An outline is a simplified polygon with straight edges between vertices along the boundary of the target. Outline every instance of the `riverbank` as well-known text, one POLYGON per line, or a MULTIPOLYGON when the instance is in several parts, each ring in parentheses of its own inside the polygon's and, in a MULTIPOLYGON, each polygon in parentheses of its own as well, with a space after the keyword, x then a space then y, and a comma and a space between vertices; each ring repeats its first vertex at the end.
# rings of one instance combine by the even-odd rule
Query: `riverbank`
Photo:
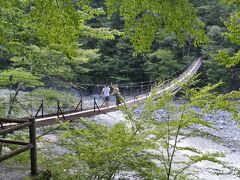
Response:
MULTIPOLYGON (((179 145, 184 146, 193 147, 202 152, 206 152, 223 154, 225 155, 218 158, 218 159, 228 164, 229 166, 240 169, 240 129, 236 121, 231 120, 231 114, 227 112, 219 110, 213 113, 204 115, 204 119, 214 125, 214 128, 208 128, 199 125, 195 125, 190 128, 195 129, 201 129, 203 132, 210 133, 219 137, 223 140, 219 142, 214 141, 209 137, 190 137, 181 141, 179 145)), ((191 171, 198 175, 196 176, 201 179, 212 180, 236 180, 240 179, 240 178, 235 175, 228 168, 224 168, 217 164, 211 163, 208 161, 203 161, 198 163, 191 167, 191 171), (214 170, 218 170, 219 174, 209 173, 214 170)), ((53 156, 60 156, 68 151, 59 146, 58 147, 59 135, 61 134, 61 130, 57 130, 50 133, 44 134, 49 129, 55 129, 59 125, 51 125, 53 126, 38 128, 37 132, 37 136, 41 136, 41 140, 39 140, 38 147, 42 151, 46 153, 46 155, 53 156)), ((110 127, 114 126, 117 123, 125 120, 124 114, 120 111, 114 111, 116 112, 111 112, 92 117, 91 120, 108 125, 110 127)), ((117 177, 121 178, 130 179, 137 179, 136 177, 132 178, 130 174, 126 173, 125 174, 117 177)), ((186 152, 181 152, 176 154, 176 159, 181 160, 186 152)), ((78 126, 77 120, 74 125, 78 126)), ((9 167, 9 174, 11 174, 11 171, 9 167)), ((0 175, 4 177, 3 172, 0 175)), ((9 178, 1 178, 6 180, 9 178)), ((23 175, 27 172, 22 172, 23 175)), ((192 179, 196 179, 193 176, 192 179)))

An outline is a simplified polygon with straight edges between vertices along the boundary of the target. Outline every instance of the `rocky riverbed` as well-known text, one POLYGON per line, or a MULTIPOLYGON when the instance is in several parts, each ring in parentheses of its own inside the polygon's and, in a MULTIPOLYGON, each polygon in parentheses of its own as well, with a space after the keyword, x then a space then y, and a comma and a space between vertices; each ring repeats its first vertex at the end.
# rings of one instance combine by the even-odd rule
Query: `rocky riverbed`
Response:
MULTIPOLYGON (((193 147, 196 148, 202 152, 206 152, 215 153, 215 152, 224 154, 224 156, 218 159, 227 163, 232 167, 240 169, 240 128, 239 123, 231 119, 232 114, 225 111, 219 110, 212 113, 208 113, 204 114, 204 119, 209 122, 213 124, 214 128, 209 128, 199 125, 195 125, 190 128, 193 129, 200 129, 204 132, 209 133, 221 138, 221 142, 216 142, 211 139, 213 138, 201 137, 191 137, 184 140, 180 142, 180 145, 193 147)), ((208 161, 203 161, 198 163, 191 168, 192 172, 197 170, 198 174, 198 178, 208 180, 236 180, 240 178, 235 175, 230 175, 230 170, 208 161), (214 169, 218 169, 219 173, 218 175, 208 172, 214 169)), ((107 124, 110 126, 119 121, 124 120, 124 116, 122 112, 118 111, 110 113, 104 115, 100 115, 93 117, 93 120, 107 124)), ((181 160, 182 154, 178 153, 177 158, 181 160)), ((198 111, 197 107, 195 110, 198 111)))
MULTIPOLYGON (((180 142, 180 145, 193 147, 197 149, 202 152, 206 152, 215 153, 215 152, 224 154, 224 156, 218 159, 227 163, 231 166, 235 168, 240 168, 240 128, 238 122, 231 119, 232 115, 228 112, 220 110, 211 113, 205 113, 203 117, 207 121, 213 124, 214 128, 209 128, 199 125, 195 125, 190 128, 190 130, 195 129, 201 129, 201 131, 212 134, 221 138, 220 142, 213 141, 211 137, 191 137, 184 140, 180 142)), ((203 161, 196 164, 190 170, 198 172, 198 178, 203 179, 210 180, 235 180, 240 178, 234 175, 229 175, 230 171, 229 170, 218 165, 207 161, 203 161), (213 169, 218 169, 219 173, 218 175, 209 173, 213 169)), ((124 114, 120 111, 112 112, 92 117, 91 119, 100 123, 106 124, 110 127, 119 122, 125 120, 124 114)), ((43 143, 37 144, 41 147, 48 150, 51 149, 51 153, 60 155, 67 152, 65 150, 55 144, 58 140, 57 134, 54 133, 46 135, 42 137, 45 141, 49 142, 46 148, 43 143)), ((131 179, 137 179, 135 178, 131 178, 131 175, 125 173, 124 178, 131 179)), ((178 153, 176 158, 180 159, 183 158, 183 154, 178 153)), ((39 134, 42 133, 41 129, 38 130, 39 134)), ((200 109, 196 108, 195 111, 200 111, 200 109)), ((155 118, 160 118, 159 116, 155 118)))
POLYGON ((204 115, 204 119, 214 125, 215 129, 205 127, 197 125, 193 126, 193 128, 201 129, 202 131, 210 133, 219 137, 222 139, 222 145, 228 148, 233 152, 237 151, 240 152, 240 127, 238 122, 232 119, 232 114, 228 112, 220 110, 219 110, 214 113, 204 115))
MULTIPOLYGON (((235 168, 240 168, 240 129, 239 124, 235 121, 231 119, 231 113, 219 110, 213 113, 208 113, 204 114, 204 119, 209 122, 213 124, 215 128, 210 128, 204 127, 200 125, 195 125, 190 128, 195 129, 201 129, 202 131, 210 133, 219 137, 223 140, 218 143, 214 141, 210 138, 202 137, 192 137, 182 140, 179 145, 187 146, 191 146, 203 152, 216 152, 225 154, 218 159, 227 163, 231 166, 235 168)), ((191 168, 192 171, 196 171, 197 177, 201 179, 210 180, 236 180, 240 178, 235 175, 229 175, 230 171, 227 169, 215 164, 208 161, 203 161, 196 164, 191 168), (218 175, 210 173, 211 169, 218 169, 219 173, 218 175)), ((56 145, 58 141, 58 133, 49 133, 41 137, 45 143, 39 142, 38 147, 45 150, 50 155, 60 155, 66 153, 66 150, 56 145)), ((103 123, 111 127, 118 122, 125 120, 124 114, 120 111, 116 111, 96 116, 91 118, 93 120, 98 122, 103 123)), ((119 176, 119 178, 132 179, 137 179, 130 174, 125 173, 124 175, 119 176)), ((42 128, 37 130, 39 136, 44 132, 42 128)), ((182 155, 184 154, 178 153, 176 158, 180 159, 184 156, 182 155)), ((197 112, 200 109, 196 109, 197 112)))
MULTIPOLYGON (((232 117, 231 113, 225 111, 219 110, 214 113, 205 114, 204 117, 205 120, 213 124, 215 128, 208 128, 204 126, 199 125, 195 125, 190 128, 193 129, 200 129, 204 132, 210 133, 216 136, 221 138, 221 145, 227 148, 233 152, 240 152, 240 127, 239 123, 231 118, 232 117)), ((120 121, 124 120, 124 114, 120 111, 115 111, 117 112, 112 112, 105 114, 99 115, 91 118, 94 120, 108 125, 111 126, 120 121)))

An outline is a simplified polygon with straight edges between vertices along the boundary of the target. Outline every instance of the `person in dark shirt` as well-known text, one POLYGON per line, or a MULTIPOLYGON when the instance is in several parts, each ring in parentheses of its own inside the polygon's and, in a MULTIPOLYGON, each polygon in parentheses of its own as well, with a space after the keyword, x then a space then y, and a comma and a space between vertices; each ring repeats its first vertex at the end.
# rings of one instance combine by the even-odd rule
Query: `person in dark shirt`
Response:
POLYGON ((116 86, 118 85, 115 85, 112 87, 113 89, 112 95, 115 95, 116 97, 116 105, 119 106, 123 101, 123 97, 122 97, 118 87, 116 86))

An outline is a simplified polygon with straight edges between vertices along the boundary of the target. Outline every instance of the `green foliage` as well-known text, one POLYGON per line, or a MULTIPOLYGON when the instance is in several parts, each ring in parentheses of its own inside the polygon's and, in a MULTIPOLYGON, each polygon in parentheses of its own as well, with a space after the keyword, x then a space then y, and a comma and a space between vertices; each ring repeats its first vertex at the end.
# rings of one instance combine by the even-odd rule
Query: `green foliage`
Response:
POLYGON ((115 177, 115 175, 121 171, 137 168, 138 158, 144 166, 152 167, 153 163, 147 159, 147 154, 142 152, 151 146, 151 143, 143 140, 144 134, 134 135, 129 128, 125 124, 121 123, 116 124, 113 128, 86 120, 79 121, 81 129, 74 126, 65 126, 65 130, 60 141, 60 145, 69 150, 69 152, 53 161, 48 162, 48 166, 51 168, 53 178, 72 179, 111 179, 115 177), (58 163, 60 160, 61 164, 58 163))
POLYGON ((25 87, 30 87, 43 86, 44 84, 40 81, 40 77, 35 76, 33 75, 29 72, 22 68, 17 68, 13 69, 7 69, 0 73, 1 76, 0 77, 1 85, 6 87, 7 86, 9 87, 10 85, 10 95, 8 99, 9 103, 7 105, 7 99, 6 99, 1 103, 3 103, 3 107, 1 109, 1 113, 2 115, 6 115, 6 113, 8 117, 10 117, 12 113, 11 114, 12 110, 14 110, 16 114, 21 114, 22 110, 17 104, 17 103, 21 103, 18 100, 19 92, 25 87), (12 91, 13 85, 16 86, 15 91, 12 95, 12 91))
POLYGON ((203 66, 203 70, 202 70, 204 74, 202 75, 203 77, 202 79, 204 80, 205 78, 205 83, 216 83, 220 81, 223 81, 224 83, 225 84, 218 89, 221 89, 222 91, 226 91, 226 89, 228 89, 230 85, 230 75, 229 70, 224 67, 226 66, 221 65, 213 59, 209 59, 205 61, 204 60, 203 66))
POLYGON ((40 78, 31 74, 31 73, 27 71, 22 68, 17 68, 13 69, 9 69, 2 72, 0 74, 1 85, 6 86, 13 84, 17 84, 21 82, 25 83, 24 84, 24 86, 42 86, 43 84, 40 80, 40 78), (10 77, 11 75, 11 79, 10 77))
POLYGON ((103 41, 99 40, 97 43, 90 39, 86 41, 84 46, 92 46, 93 43, 98 48, 101 53, 100 57, 88 62, 89 63, 82 64, 81 68, 86 68, 87 71, 80 71, 82 70, 75 71, 78 77, 79 82, 87 83, 91 83, 93 82, 97 84, 101 83, 112 82, 121 83, 148 80, 150 78, 144 74, 143 65, 146 61, 146 57, 140 56, 132 56, 134 51, 132 47, 128 41, 121 38, 119 38, 113 41, 103 41))
POLYGON ((240 115, 237 110, 240 105, 240 101, 237 99, 240 97, 240 93, 238 91, 223 95, 217 93, 213 91, 223 83, 219 83, 215 85, 209 85, 203 88, 199 89, 189 89, 188 86, 184 85, 183 84, 181 92, 185 94, 181 97, 185 100, 176 106, 172 101, 173 99, 173 95, 169 93, 153 102, 150 98, 145 106, 145 110, 142 116, 142 120, 148 119, 148 123, 150 119, 154 121, 154 116, 151 114, 155 112, 160 118, 153 124, 156 124, 156 129, 152 129, 155 134, 154 138, 154 142, 158 142, 161 146, 158 161, 160 161, 165 169, 165 173, 166 179, 173 178, 179 178, 178 176, 194 164, 198 162, 206 160, 223 165, 225 168, 225 164, 215 157, 219 157, 219 154, 212 154, 208 153, 204 154, 193 148, 189 147, 183 147, 177 144, 183 139, 193 136, 193 131, 189 131, 188 128, 196 124, 210 128, 212 128, 212 125, 205 121, 203 117, 205 112, 210 112, 214 113, 214 110, 220 109, 232 112, 234 115, 233 117, 240 115), (189 156, 189 161, 178 161, 174 160, 175 154, 180 150, 186 150, 190 151, 195 155, 189 156), (201 112, 193 110, 197 107, 201 108, 201 112), (182 164, 179 169, 177 168, 179 164, 182 164), (161 106, 161 112, 158 111, 161 106))
POLYGON ((240 33, 240 22, 239 24, 240 18, 240 10, 239 12, 229 18, 228 21, 225 22, 225 24, 229 32, 224 34, 226 35, 225 36, 231 40, 232 42, 237 43, 239 44, 240 42, 240 37, 239 39, 240 33))
POLYGON ((239 0, 220 0, 220 1, 229 6, 233 6, 238 7, 240 6, 240 4, 239 0))
POLYGON ((240 51, 236 52, 237 53, 232 53, 232 55, 230 55, 229 50, 221 50, 217 53, 219 54, 214 55, 214 58, 221 64, 227 67, 228 68, 236 66, 238 63, 239 65, 240 59, 240 51))
POLYGON ((217 0, 213 0, 209 1, 205 0, 198 1, 200 0, 191 0, 191 1, 196 8, 196 10, 201 19, 202 20, 203 20, 207 27, 208 26, 216 25, 219 26, 223 26, 223 21, 222 23, 221 18, 225 18, 229 16, 230 13, 229 12, 227 8, 217 0))
MULTIPOLYGON (((18 67, 22 67, 29 70, 35 75, 44 76, 44 81, 54 86, 63 82, 98 83, 114 82, 118 83, 147 81, 158 76, 156 71, 160 70, 159 78, 165 78, 174 71, 178 71, 181 64, 188 64, 185 55, 195 57, 203 55, 205 59, 210 59, 203 68, 203 82, 210 81, 214 83, 220 80, 227 80, 226 86, 228 86, 230 79, 231 71, 225 69, 221 66, 217 66, 210 56, 220 50, 231 48, 230 56, 226 53, 217 58, 224 61, 229 61, 236 62, 238 58, 236 51, 239 47, 231 44, 220 35, 227 31, 223 26, 223 22, 220 17, 225 20, 230 15, 230 10, 216 0, 210 1, 179 1, 176 3, 171 1, 167 2, 145 1, 123 1, 119 3, 114 0, 105 2, 109 12, 108 16, 112 16, 111 21, 107 20, 107 16, 104 12, 104 0, 96 1, 76 1, 62 0, 49 2, 40 0, 22 1, 10 0, 6 2, 1 2, 1 38, 1 56, 5 59, 11 59, 10 66, 18 67), (173 52, 175 61, 156 64, 161 64, 161 66, 154 66, 156 60, 156 56, 143 56, 137 55, 131 43, 133 43, 138 52, 147 52, 152 44, 153 54, 160 49, 167 49, 173 52), (201 20, 207 25, 206 32, 209 39, 208 46, 204 45, 201 49, 193 47, 195 40, 203 39, 203 31, 201 23, 195 23, 198 21, 196 13, 199 15, 201 20), (119 37, 113 40, 114 37, 123 34, 113 29, 123 30, 125 25, 125 39, 119 37), (234 52, 236 56, 230 59, 234 52), (131 57, 134 52, 136 57, 131 57), (177 48, 184 44, 181 48, 177 48), (147 71, 143 69, 147 67, 147 71)), ((9 67, 8 61, 5 66, 9 67)))
POLYGON ((114 39, 115 35, 119 35, 123 34, 116 30, 112 30, 108 27, 91 27, 87 22, 95 18, 95 17, 104 15, 103 8, 93 8, 89 5, 90 1, 84 1, 78 0, 73 2, 68 0, 52 1, 33 0, 29 1, 20 1, 11 0, 0 2, 1 12, 0 10, 1 31, 0 35, 1 43, 1 54, 5 58, 10 59, 11 63, 10 66, 21 67, 24 69, 30 69, 32 74, 44 77, 44 81, 59 82, 65 81, 68 82, 78 80, 77 74, 83 74, 90 71, 89 68, 84 67, 84 64, 99 57, 97 48, 92 50, 80 49, 84 37, 87 38, 96 38, 105 40, 110 39, 114 39))
POLYGON ((39 100, 43 99, 44 100, 44 104, 48 106, 57 106, 57 102, 59 99, 60 103, 60 106, 68 107, 69 105, 73 105, 77 103, 77 99, 71 94, 67 92, 60 92, 56 90, 52 89, 37 89, 25 95, 26 98, 30 97, 33 98, 33 104, 38 105, 39 105, 41 101, 39 100))
MULTIPOLYGON (((234 53, 239 47, 231 42, 222 35, 228 31, 224 24, 223 20, 228 18, 231 14, 231 10, 223 4, 216 0, 212 1, 192 1, 196 7, 198 14, 201 18, 206 24, 206 34, 209 40, 207 45, 201 47, 201 55, 204 60, 203 64, 201 68, 201 74, 202 80, 199 85, 204 87, 208 83, 216 83, 220 81, 224 81, 224 86, 221 86, 220 90, 225 92, 229 90, 235 89, 239 86, 237 78, 235 74, 236 74, 237 69, 234 69, 234 65, 230 68, 226 69, 225 64, 220 62, 225 61, 231 63, 227 59, 223 60, 222 56, 215 55, 220 51, 230 52, 230 54, 234 54, 234 53), (218 59, 218 61, 215 60, 218 59)), ((192 50, 195 51, 197 50, 192 50)))
POLYGON ((19 92, 25 87, 32 87, 41 86, 45 85, 40 81, 41 78, 37 76, 32 75, 31 73, 22 68, 17 68, 13 69, 7 69, 0 73, 0 77, 1 85, 5 87, 7 86, 10 87, 10 91, 8 100, 8 104, 6 98, 2 103, 3 107, 1 107, 1 115, 3 115, 9 117, 12 115, 12 111, 15 111, 15 115, 21 115, 22 116, 21 112, 26 111, 18 100, 19 92), (16 87, 14 93, 12 93, 12 91, 14 85, 16 87))
POLYGON ((10 0, 6 2, 4 1, 0 2, 1 12, 1 17, 0 15, 1 22, 0 26, 2 31, 0 39, 2 40, 5 49, 10 52, 17 53, 22 53, 25 47, 29 45, 36 45, 40 47, 47 47, 61 52, 65 54, 69 57, 73 57, 78 55, 79 41, 79 37, 91 37, 105 39, 113 39, 117 35, 122 35, 118 30, 111 30, 108 28, 93 28, 86 25, 86 21, 91 19, 98 15, 105 14, 102 8, 93 9, 87 1, 75 1, 73 2, 68 0, 52 1, 32 0, 27 2, 25 1, 20 1, 10 0))
POLYGON ((56 75, 60 75, 64 73, 69 74, 71 70, 69 66, 66 64, 69 60, 69 59, 65 57, 63 53, 53 50, 48 49, 50 48, 40 48, 36 46, 29 46, 27 47, 26 48, 28 53, 27 53, 25 57, 21 56, 19 57, 15 56, 11 58, 11 60, 15 66, 22 66, 28 69, 31 69, 31 72, 35 74, 36 73, 40 73, 46 75, 50 75, 54 74, 56 75))
POLYGON ((48 169, 53 179, 93 179, 113 179, 119 176, 123 172, 133 172, 136 178, 153 179, 184 179, 193 177, 191 172, 185 171, 195 164, 202 161, 208 161, 218 164, 224 168, 231 167, 219 159, 224 156, 221 152, 201 152, 200 150, 190 146, 184 146, 178 143, 189 137, 194 137, 196 133, 200 134, 201 130, 196 131, 192 130, 192 125, 199 125, 213 129, 213 125, 203 119, 204 112, 209 112, 214 113, 214 110, 220 109, 230 111, 239 116, 239 114, 236 110, 240 105, 240 92, 233 92, 229 94, 219 94, 213 91, 222 83, 214 85, 209 85, 201 89, 190 89, 185 85, 181 86, 184 100, 177 105, 174 103, 174 94, 168 93, 156 99, 152 98, 159 87, 153 91, 153 96, 148 98, 146 102, 141 106, 141 113, 135 115, 133 111, 128 109, 122 108, 125 113, 126 120, 118 123, 110 127, 91 121, 82 119, 76 124, 63 123, 61 127, 61 138, 58 144, 68 152, 63 155, 56 157, 45 157, 48 169), (182 160, 174 157, 179 153, 183 154, 185 158, 182 160), (197 107, 201 108, 201 112, 193 109, 197 107))
POLYGON ((57 78, 63 81, 68 81, 72 79, 74 79, 75 73, 75 71, 86 72, 86 71, 82 65, 82 64, 86 63, 91 60, 97 59, 99 55, 97 54, 98 50, 97 49, 91 50, 86 50, 80 49, 77 51, 78 55, 70 60, 66 55, 58 51, 52 50, 48 48, 42 47, 44 48, 37 47, 39 46, 31 45, 33 46, 28 46, 26 47, 26 51, 27 53, 23 56, 15 56, 10 59, 12 63, 13 66, 21 66, 25 68, 26 69, 31 69, 31 73, 36 74, 42 77, 46 77, 51 80, 53 80, 50 78, 57 78))
POLYGON ((207 79, 204 81, 207 83, 216 83, 220 81, 222 81, 226 84, 220 88, 225 89, 229 87, 230 81, 230 71, 216 61, 211 56, 224 48, 224 49, 228 47, 229 43, 222 35, 225 31, 226 33, 226 28, 217 25, 207 26, 207 32, 206 30, 207 35, 209 38, 209 42, 208 46, 202 46, 201 51, 202 55, 205 60, 203 63, 202 69, 203 75, 203 79, 207 79))
MULTIPOLYGON (((223 2, 229 6, 232 6, 233 8, 233 14, 226 20, 224 20, 224 24, 226 25, 228 32, 224 33, 225 36, 232 42, 238 44, 240 44, 240 38, 239 40, 240 34, 240 13, 239 9, 240 5, 240 2, 237 0, 228 1, 222 0, 223 2)), ((230 67, 232 67, 238 65, 240 61, 240 51, 238 50, 237 49, 235 53, 229 53, 231 52, 227 51, 221 50, 223 51, 219 51, 219 53, 215 55, 215 59, 219 61, 222 64, 229 68, 230 67)))
POLYGON ((176 71, 180 69, 180 64, 174 59, 176 58, 173 53, 169 50, 158 49, 158 50, 154 52, 149 54, 149 58, 144 65, 145 72, 150 78, 154 80, 159 78, 162 79, 168 79, 171 77, 173 77, 173 75, 176 71))
POLYGON ((184 0, 176 1, 157 1, 151 0, 145 1, 137 0, 131 1, 127 0, 123 1, 111 0, 106 0, 106 5, 108 9, 109 17, 111 17, 115 12, 119 12, 124 19, 125 23, 125 30, 126 36, 130 38, 130 39, 133 44, 136 51, 141 53, 148 52, 154 40, 159 29, 163 30, 164 34, 174 34, 180 46, 184 45, 187 38, 186 34, 188 34, 195 39, 194 43, 195 45, 202 44, 205 39, 204 34, 203 28, 203 24, 197 17, 194 11, 192 4, 188 1, 184 0))

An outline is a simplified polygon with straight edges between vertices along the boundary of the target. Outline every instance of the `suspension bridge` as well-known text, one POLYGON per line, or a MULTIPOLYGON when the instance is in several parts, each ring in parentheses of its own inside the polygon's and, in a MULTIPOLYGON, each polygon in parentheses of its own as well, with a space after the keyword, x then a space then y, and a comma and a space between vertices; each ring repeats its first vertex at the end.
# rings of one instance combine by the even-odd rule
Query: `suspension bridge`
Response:
MULTIPOLYGON (((96 102, 96 100, 94 97, 93 108, 88 109, 84 110, 83 109, 65 112, 62 112, 60 107, 58 107, 58 113, 54 114, 45 115, 45 117, 41 116, 37 116, 36 119, 36 123, 39 125, 48 125, 50 124, 59 122, 58 118, 59 119, 64 120, 75 120, 80 118, 81 117, 88 117, 113 111, 117 110, 119 106, 115 105, 110 105, 108 108, 99 106, 96 102)), ((170 92, 176 91, 180 88, 180 84, 185 83, 192 77, 194 76, 200 67, 202 63, 202 59, 198 58, 197 60, 193 61, 191 65, 180 75, 177 78, 170 81, 160 86, 156 94, 160 95, 166 92, 172 91, 170 92)), ((125 104, 130 105, 143 100, 147 98, 149 96, 151 96, 151 92, 146 90, 143 94, 136 95, 129 99, 125 101, 125 104)), ((82 105, 82 101, 80 101, 81 106, 82 105)))
MULTIPOLYGON (((108 108, 102 106, 102 102, 99 101, 99 98, 94 96, 92 100, 88 102, 88 106, 84 102, 82 97, 81 97, 76 107, 71 110, 63 111, 63 109, 60 105, 60 101, 56 101, 55 113, 44 113, 44 107, 45 107, 43 99, 35 115, 29 114, 31 117, 35 117, 38 126, 54 124, 59 122, 59 120, 75 120, 81 117, 89 117, 100 114, 104 114, 108 112, 114 111, 118 109, 118 107, 113 101, 108 108), (85 104, 85 108, 84 107, 85 104)), ((202 63, 202 58, 197 58, 199 59, 194 60, 188 68, 177 77, 175 79, 166 81, 160 86, 156 94, 161 95, 166 92, 170 92, 177 91, 179 88, 181 83, 185 83, 197 72, 200 67, 202 63)), ((140 82, 140 85, 137 85, 137 83, 132 83, 128 86, 119 84, 118 87, 124 87, 129 89, 129 87, 141 87, 136 92, 132 92, 132 89, 128 90, 128 94, 127 92, 121 93, 125 100, 124 104, 130 105, 141 101, 145 99, 149 96, 151 96, 151 86, 144 84, 146 82, 140 82)), ((4 126, 8 126, 9 124, 5 122, 4 126)), ((30 117, 20 118, 23 119, 27 119, 30 117)), ((100 87, 100 85, 96 85, 94 86, 100 87)), ((151 83, 150 85, 154 85, 154 81, 153 84, 151 83)))
MULTIPOLYGON (((9 133, 26 128, 30 129, 29 130, 29 141, 27 142, 12 140, 4 139, 0 139, 0 143, 4 143, 11 144, 20 145, 21 147, 8 153, 0 157, 0 162, 10 158, 26 151, 30 150, 31 168, 31 174, 34 175, 38 172, 37 167, 37 150, 36 129, 36 125, 42 126, 43 125, 47 125, 60 122, 58 120, 75 120, 81 117, 87 117, 112 111, 119 109, 117 105, 111 105, 107 108, 103 107, 99 107, 96 101, 96 99, 94 96, 93 108, 85 109, 85 111, 82 107, 83 103, 82 98, 79 102, 76 108, 72 111, 67 111, 63 112, 60 106, 59 100, 57 103, 57 113, 53 114, 43 114, 44 106, 43 101, 37 111, 35 117, 32 116, 30 117, 15 119, 0 118, 0 123, 2 130, 0 130, 0 135, 4 136, 9 133), (41 115, 37 114, 41 111, 41 115)), ((200 67, 202 63, 202 59, 198 58, 181 74, 176 78, 170 81, 167 81, 161 86, 157 89, 156 95, 159 96, 167 92, 174 92, 178 91, 182 83, 187 83, 192 76, 194 76, 200 67)), ((142 93, 134 96, 132 99, 126 99, 124 103, 128 105, 141 101, 145 99, 149 96, 154 96, 151 93, 150 88, 143 92, 143 83, 141 83, 142 93)), ((16 177, 23 174, 19 173, 14 176, 16 177)), ((5 168, 5 164, 4 166, 0 168, 5 168)), ((26 176, 26 174, 23 175, 26 176)))

